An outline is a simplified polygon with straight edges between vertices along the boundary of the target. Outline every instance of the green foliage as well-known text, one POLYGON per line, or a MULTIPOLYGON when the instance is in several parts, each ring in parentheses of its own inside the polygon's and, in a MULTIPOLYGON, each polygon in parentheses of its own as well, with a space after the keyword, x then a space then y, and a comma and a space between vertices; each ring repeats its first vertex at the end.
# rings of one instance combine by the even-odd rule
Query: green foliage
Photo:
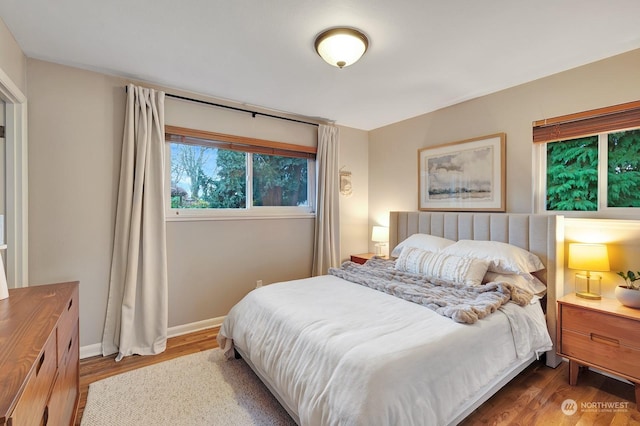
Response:
MULTIPOLYGON (((593 136, 573 140, 547 144, 547 210, 564 211, 598 211, 598 136, 593 136)), ((607 195, 607 207, 640 207, 640 129, 625 131, 608 134, 607 195)))
POLYGON ((193 198, 197 198, 200 190, 204 183, 204 179, 206 176, 202 171, 204 165, 212 154, 214 149, 209 147, 192 145, 185 145, 179 144, 175 161, 172 161, 172 177, 178 182, 183 174, 189 177, 191 184, 191 193, 193 198))
POLYGON ((616 274, 620 276, 626 281, 627 285, 628 288, 633 289, 640 289, 640 287, 635 284, 635 281, 640 280, 640 271, 634 272, 630 270, 625 273, 621 271, 616 274))
POLYGON ((640 129, 608 134, 608 207, 640 207, 640 129))
POLYGON ((172 196, 171 199, 171 208, 181 208, 182 202, 182 197, 178 196, 172 196))
POLYGON ((207 202, 210 208, 246 208, 246 153, 237 151, 218 149, 216 178, 209 178, 204 182, 202 199, 207 202))
POLYGON ((257 154, 253 154, 253 205, 258 206, 296 206, 301 202, 307 202, 307 159, 257 154))
POLYGON ((595 211, 598 207, 598 136, 593 136, 574 140, 547 144, 547 210, 574 211, 595 211))
POLYGON ((171 204, 172 208, 246 208, 247 204, 247 156, 252 155, 253 171, 253 206, 296 206, 307 202, 307 159, 262 154, 249 154, 244 152, 211 147, 180 144, 172 144, 172 179, 171 204), (178 187, 178 181, 189 186, 190 192, 178 187))

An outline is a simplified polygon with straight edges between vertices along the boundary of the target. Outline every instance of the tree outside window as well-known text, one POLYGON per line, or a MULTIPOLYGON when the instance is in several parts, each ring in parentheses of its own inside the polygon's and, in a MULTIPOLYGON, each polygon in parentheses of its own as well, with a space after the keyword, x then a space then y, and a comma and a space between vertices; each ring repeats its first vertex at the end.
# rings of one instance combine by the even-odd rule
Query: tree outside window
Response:
POLYGON ((627 208, 640 207, 640 129, 635 129, 555 142, 547 143, 546 150, 546 211, 599 211, 599 199, 607 200, 606 208, 627 208), (599 176, 605 176, 605 182, 600 182, 599 176), (600 148, 604 143, 604 149, 600 148))
POLYGON ((171 209, 242 209, 253 207, 308 206, 308 172, 309 164, 308 159, 224 149, 205 145, 184 144, 172 142, 170 146, 171 158, 171 209), (249 204, 246 197, 250 190, 253 195, 249 204), (248 166, 250 167, 252 179, 247 179, 248 166))

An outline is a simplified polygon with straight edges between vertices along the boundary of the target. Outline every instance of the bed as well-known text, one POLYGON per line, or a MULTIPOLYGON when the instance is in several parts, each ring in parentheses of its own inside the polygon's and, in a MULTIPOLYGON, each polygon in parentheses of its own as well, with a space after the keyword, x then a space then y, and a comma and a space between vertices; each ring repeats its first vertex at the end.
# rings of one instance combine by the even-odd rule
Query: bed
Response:
MULTIPOLYGON (((390 248, 395 247, 415 234, 431 236, 424 238, 451 240, 451 250, 470 241, 505 243, 531 253, 544 267, 534 275, 546 284, 546 297, 521 300, 527 294, 505 282, 492 281, 481 286, 468 286, 430 278, 436 292, 448 285, 458 291, 482 292, 483 303, 495 303, 496 298, 501 298, 501 305, 474 306, 475 300, 451 307, 446 304, 435 306, 432 297, 421 292, 432 285, 421 281, 421 275, 397 265, 412 265, 408 256, 419 254, 421 259, 434 259, 439 254, 406 247, 397 261, 373 260, 364 265, 346 263, 323 276, 273 284, 254 290, 233 307, 220 329, 218 341, 227 356, 241 355, 299 425, 334 425, 457 424, 545 351, 547 365, 555 367, 560 361, 555 352, 555 298, 562 290, 563 239, 562 216, 481 213, 390 212, 390 248), (372 273, 376 278, 359 278, 361 273, 372 273)), ((483 263, 473 259, 471 270, 483 263)))

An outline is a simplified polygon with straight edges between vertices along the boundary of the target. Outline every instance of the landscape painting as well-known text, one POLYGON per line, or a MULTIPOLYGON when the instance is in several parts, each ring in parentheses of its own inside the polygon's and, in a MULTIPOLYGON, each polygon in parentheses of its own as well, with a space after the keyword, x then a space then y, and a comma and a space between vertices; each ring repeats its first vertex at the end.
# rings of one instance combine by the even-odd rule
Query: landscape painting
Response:
POLYGON ((421 149, 418 151, 419 171, 419 210, 464 211, 505 211, 504 156, 506 137, 504 133, 421 149))

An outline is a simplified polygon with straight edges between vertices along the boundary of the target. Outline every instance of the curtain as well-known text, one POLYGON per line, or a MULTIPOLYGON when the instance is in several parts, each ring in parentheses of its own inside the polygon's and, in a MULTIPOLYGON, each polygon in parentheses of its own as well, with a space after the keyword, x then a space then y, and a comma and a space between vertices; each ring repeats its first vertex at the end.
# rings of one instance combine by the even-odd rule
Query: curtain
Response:
POLYGON ((312 276, 327 274, 328 268, 339 266, 339 169, 338 165, 339 147, 339 129, 334 126, 320 125, 318 131, 317 168, 317 181, 318 191, 315 226, 314 249, 312 276))
POLYGON ((118 198, 107 310, 102 345, 103 356, 117 353, 116 362, 131 354, 147 355, 160 353, 166 349, 168 313, 168 294, 166 248, 166 231, 164 219, 164 92, 135 86, 130 84, 127 88, 127 96, 118 198))

